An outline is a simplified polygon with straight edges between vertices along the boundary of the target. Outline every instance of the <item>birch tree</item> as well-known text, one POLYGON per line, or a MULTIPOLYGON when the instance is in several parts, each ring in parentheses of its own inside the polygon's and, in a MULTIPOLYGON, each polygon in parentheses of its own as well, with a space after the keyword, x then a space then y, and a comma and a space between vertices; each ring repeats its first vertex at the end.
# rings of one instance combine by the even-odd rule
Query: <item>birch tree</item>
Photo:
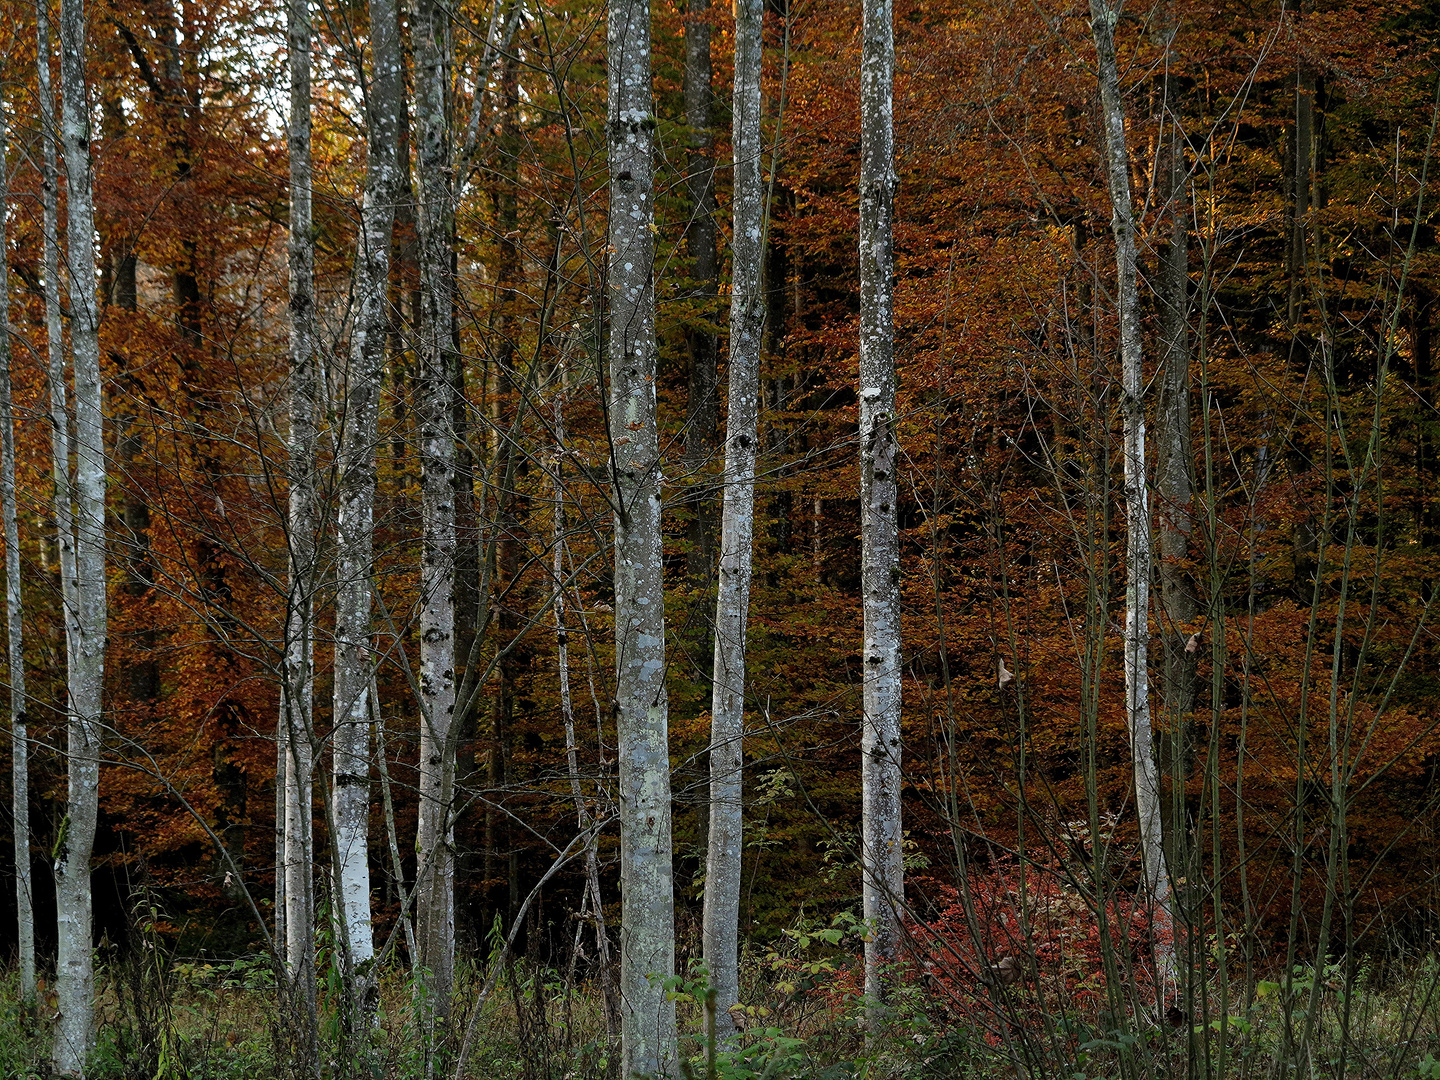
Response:
MULTIPOLYGON (((90 126, 85 77, 85 12, 83 0, 61 0, 62 139, 67 181, 67 234, 76 463, 73 489, 74 579, 66 593, 68 713, 66 810, 55 847, 57 921, 57 986, 59 1014, 52 1051, 52 1067, 61 1075, 82 1075, 93 1040, 93 962, 90 863, 98 813, 99 753, 104 653, 106 638, 105 506, 106 473, 98 328, 90 126)), ((55 466, 62 471, 67 467, 63 458, 55 466)))
MULTIPOLYGON (((1125 124, 1114 37, 1124 0, 1110 6, 1107 0, 1091 0, 1091 29, 1096 47, 1105 168, 1112 209, 1112 230, 1116 245, 1123 422, 1124 487, 1126 511, 1126 601, 1123 663, 1145 887, 1156 921, 1164 931, 1170 926, 1170 887, 1162 843, 1159 773, 1152 746, 1153 734, 1148 689, 1148 592, 1152 567, 1151 528, 1146 481, 1145 388, 1137 278, 1138 271, 1125 124)), ((1165 979, 1174 978, 1175 960, 1169 933, 1156 934, 1157 962, 1165 979)))
POLYGON ((75 604, 75 543, 70 475, 70 422, 60 296, 59 181, 57 146, 59 135, 51 77, 52 48, 48 4, 37 3, 37 95, 39 100, 41 127, 41 187, 43 234, 43 292, 47 345, 47 382, 51 444, 52 480, 52 505, 56 523, 57 553, 60 573, 63 629, 67 655, 73 650, 74 621, 68 616, 75 604))
POLYGON ((454 597, 457 548, 455 504, 456 449, 452 423, 455 404, 451 334, 453 314, 451 163, 448 116, 449 62, 449 13, 438 0, 418 0, 412 22, 419 199, 419 229, 422 320, 416 393, 420 446, 423 543, 420 573, 421 605, 419 617, 421 716, 419 764, 420 794, 417 853, 420 862, 417 909, 419 964, 429 980, 431 999, 439 1016, 448 1016, 454 961, 454 861, 450 803, 454 768, 450 739, 456 704, 455 609, 454 597))
POLYGON ((396 0, 369 0, 369 14, 372 72, 366 97, 368 126, 366 175, 355 269, 355 313, 351 336, 340 466, 340 486, 336 533, 336 565, 333 783, 332 804, 339 916, 346 971, 356 1007, 365 1007, 374 985, 369 969, 373 957, 368 852, 372 565, 379 393, 389 325, 387 294, 395 197, 400 187, 398 154, 403 71, 396 0))
POLYGON ((290 228, 288 237, 290 341, 290 425, 288 449, 288 521, 289 565, 281 707, 277 735, 277 789, 281 804, 277 817, 281 871, 276 878, 277 940, 282 941, 294 1002, 299 1006, 307 1059, 316 1037, 316 991, 313 949, 312 805, 313 727, 313 626, 316 537, 319 521, 315 444, 318 433, 318 374, 316 369, 312 198, 310 70, 311 27, 309 0, 288 0, 288 40, 291 101, 288 131, 290 182, 290 228))
POLYGON ((871 928, 865 950, 865 989, 867 998, 877 1004, 887 997, 883 970, 897 959, 903 891, 903 854, 901 820, 901 758, 900 575, 896 504, 898 494, 893 311, 893 209, 897 180, 894 167, 892 102, 894 62, 893 17, 891 0, 864 0, 861 72, 860 280, 860 371, 859 414, 863 616, 862 845, 863 913, 871 928))
POLYGON ((23 652, 23 603, 21 589, 21 562, 16 485, 15 424, 12 393, 6 222, 9 205, 7 162, 8 132, 3 101, 0 97, 0 512, 3 516, 6 574, 7 651, 11 701, 12 820, 16 870, 17 936, 20 1000, 27 1010, 35 999, 36 985, 33 897, 31 881, 28 774, 27 702, 23 652))
POLYGON ((655 126, 650 67, 650 12, 648 0, 608 0, 608 81, 609 253, 608 276, 611 465, 613 475, 616 680, 616 710, 620 790, 622 923, 621 972, 623 1076, 671 1075, 677 1056, 675 1007, 663 985, 674 969, 671 812, 661 550, 661 507, 655 383, 653 138, 655 126))
POLYGON ((735 67, 733 95, 734 184, 728 404, 718 590, 715 619, 710 762, 710 807, 703 918, 703 951, 711 982, 717 993, 716 1032, 729 1037, 735 1028, 728 1009, 738 1003, 738 930, 743 842, 742 797, 746 635, 751 576, 760 374, 760 349, 764 315, 761 273, 763 250, 763 187, 761 175, 761 67, 764 0, 737 0, 735 7, 735 67))

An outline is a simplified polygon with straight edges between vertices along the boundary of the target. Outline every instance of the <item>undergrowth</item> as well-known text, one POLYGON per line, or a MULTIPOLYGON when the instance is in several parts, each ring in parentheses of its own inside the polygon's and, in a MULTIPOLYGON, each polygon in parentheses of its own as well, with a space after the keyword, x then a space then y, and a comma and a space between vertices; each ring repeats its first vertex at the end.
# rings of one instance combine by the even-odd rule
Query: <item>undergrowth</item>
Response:
MULTIPOLYGON (((863 923, 846 916, 800 922, 776 948, 749 952, 744 967, 742 1033, 708 1052, 706 979, 700 967, 670 983, 682 1025, 680 1076, 702 1080, 946 1080, 959 1077, 1091 1080, 1182 1076, 1244 1080, 1299 1076, 1337 1080, 1440 1080, 1440 956, 1302 968, 1222 989, 1214 980, 1189 994, 1196 1010, 1189 1018, 1107 1010, 1105 995, 1058 996, 1038 963, 1012 982, 965 980, 962 966, 937 975, 933 949, 890 973, 894 991, 876 1030, 867 1035, 856 953, 863 923)), ((269 963, 249 957, 222 963, 143 956, 108 959, 99 970, 98 1047, 87 1075, 98 1080, 276 1080, 288 1076, 276 1051, 286 1018, 277 1013, 269 963)), ((619 1049, 607 1036, 599 994, 557 971, 517 961, 506 968, 478 1019, 465 1073, 472 1080, 617 1080, 619 1049)), ((416 984, 393 969, 383 975, 373 1037, 360 1055, 321 1051, 323 1077, 407 1080, 449 1075, 444 1054, 432 1054, 416 1039, 416 984)), ((43 988, 35 1016, 22 1007, 14 974, 0 982, 0 1076, 22 1080, 45 1078, 50 1020, 43 988)), ((474 1000, 483 979, 473 966, 460 968, 450 1050, 471 1019, 463 1003, 474 1000)))

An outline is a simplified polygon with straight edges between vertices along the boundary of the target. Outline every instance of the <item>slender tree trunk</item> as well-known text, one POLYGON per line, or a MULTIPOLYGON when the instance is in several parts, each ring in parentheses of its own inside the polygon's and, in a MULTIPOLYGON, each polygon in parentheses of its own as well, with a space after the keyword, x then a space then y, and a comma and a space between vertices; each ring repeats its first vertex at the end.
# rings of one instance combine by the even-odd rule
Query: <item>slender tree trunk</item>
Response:
POLYGON ((66 604, 66 617, 73 625, 68 666, 69 713, 67 811, 56 848, 56 891, 58 923, 57 987, 60 1015, 52 1051, 53 1066, 60 1075, 82 1074, 93 1040, 93 959, 90 863, 98 813, 99 747, 106 626, 105 510, 106 473, 99 346, 90 127, 85 78, 85 13, 83 0, 61 0, 62 136, 67 179, 67 244, 69 253, 72 367, 75 398, 76 473, 73 492, 75 537, 73 604, 66 604))
MULTIPOLYGON (((554 475, 554 516, 552 564, 553 585, 552 606, 555 621, 560 699, 566 742, 567 767, 579 826, 582 832, 592 829, 593 822, 581 784, 569 673, 568 636, 566 621, 565 531, 566 527, 564 478, 565 441, 563 371, 561 372, 562 389, 555 399, 553 424, 558 451, 554 475)), ((596 950, 597 973, 605 1009, 607 1032, 612 1039, 617 1032, 620 1013, 611 976, 611 950, 601 897, 598 848, 599 838, 597 833, 589 841, 585 857, 586 893, 589 909, 593 914, 596 950)))
POLYGON ((1112 229, 1116 243, 1124 438, 1124 478, 1127 519, 1127 576, 1124 653, 1127 713, 1131 741, 1145 885, 1157 925, 1156 950, 1162 977, 1173 981, 1175 969, 1170 912, 1170 886, 1163 849, 1159 773, 1153 749, 1153 732, 1148 690, 1148 595, 1152 561, 1150 523, 1146 477, 1145 388, 1137 281, 1138 267, 1123 108, 1114 40, 1121 5, 1109 6, 1106 0, 1091 0, 1092 31, 1096 45, 1104 143, 1104 161, 1112 207, 1112 229))
POLYGON ((893 16, 890 0, 864 0, 861 84, 860 271, 860 418, 863 632, 862 835, 863 911, 872 928, 865 949, 865 995, 878 1005, 888 996, 883 969, 897 960, 904 884, 901 815, 901 680, 900 575, 896 504, 898 494, 893 313, 894 268, 892 222, 897 180, 893 160, 892 100, 894 63, 893 16))
MULTIPOLYGON (((691 209, 685 235, 688 253, 692 261, 692 296, 697 302, 695 316, 709 323, 714 319, 719 277, 715 219, 713 103, 711 45, 711 0, 688 0, 683 81, 685 120, 690 130, 686 169, 691 209)), ((707 325, 693 325, 685 333, 690 371, 684 444, 684 467, 691 482, 700 478, 714 454, 719 414, 717 363, 718 345, 716 333, 707 325)), ((694 502, 688 536, 687 573, 693 588, 710 588, 714 571, 715 517, 713 499, 701 490, 694 502)))
POLYGON ((373 1006, 374 980, 369 968, 374 952, 371 922, 368 850, 372 568, 379 393, 387 342, 389 267, 396 194, 401 190, 397 154, 403 86, 398 14, 394 0, 370 0, 369 9, 373 73, 369 81, 367 167, 356 269, 356 313, 351 337, 344 428, 341 450, 339 507, 336 530, 337 572, 334 679, 333 825, 340 912, 336 921, 343 931, 346 968, 354 1007, 361 1012, 373 1006))
POLYGON ((12 820, 16 870, 17 936, 21 1006, 28 1011, 34 1004, 36 985, 33 898, 31 880, 28 777, 27 704, 23 644, 23 602, 21 588, 21 554, 18 523, 13 401, 12 397, 9 310, 7 247, 4 223, 9 207, 8 175, 6 169, 8 134, 0 99, 0 512, 3 516, 6 571, 7 646, 11 704, 12 791, 12 820))
POLYGON ((615 704, 620 775, 622 925, 621 972, 623 1076, 672 1075, 677 1061, 676 1015, 662 983, 674 972, 671 810, 665 659, 660 480, 655 384, 653 143, 655 123, 650 68, 650 12, 648 0, 610 0, 608 15, 609 310, 610 424, 615 511, 615 624, 617 679, 615 704))
POLYGON ((728 409, 718 591, 715 619, 710 766, 710 808, 703 919, 703 951, 711 982, 717 993, 716 1025, 718 1034, 730 1038, 736 1028, 728 1010, 738 1002, 738 931, 743 844, 742 791, 746 640, 754 527, 754 495, 760 384, 760 351, 764 309, 761 281, 764 194, 761 173, 761 65, 764 0, 737 0, 733 105, 734 184, 728 409))
POLYGON ((288 41, 291 99, 288 132, 290 179, 289 281, 290 349, 290 424, 288 454, 288 522, 289 564, 281 709, 277 731, 277 790, 281 793, 279 873, 276 883, 277 937, 284 942, 286 967, 291 981, 289 1006, 298 1013, 298 1033, 302 1058, 313 1068, 317 1034, 314 940, 312 804, 313 737, 313 627, 316 545, 319 517, 315 450, 320 406, 315 341, 310 75, 311 24, 309 0, 288 0, 288 41))
POLYGON ((1287 309, 1287 324, 1293 331, 1299 322, 1306 278, 1308 249, 1306 217, 1311 208, 1314 158, 1314 101, 1317 87, 1315 72, 1302 60, 1297 67, 1295 77, 1295 111, 1289 151, 1291 161, 1289 197, 1286 208, 1287 243, 1286 260, 1286 277, 1288 284, 1287 309))
POLYGON ((60 134, 55 111, 50 66, 52 48, 47 4, 38 4, 37 9, 37 76, 41 121, 42 171, 41 178, 44 243, 43 262, 43 289, 46 327, 52 461, 53 493, 64 628, 67 653, 73 648, 73 622, 68 613, 74 606, 75 558, 71 485, 68 466, 70 453, 70 424, 60 296, 60 260, 57 144, 60 134))
MULTIPOLYGON (((61 320, 58 172, 56 144, 62 138, 54 110, 54 95, 51 82, 51 44, 48 4, 37 5, 37 75, 42 131, 42 193, 44 241, 43 286, 47 339, 53 494, 63 630, 69 677, 72 681, 78 646, 77 587, 73 495, 70 471, 70 415, 61 320)), ((83 1067, 88 1037, 88 1019, 84 1030, 66 1029, 64 1046, 58 1034, 52 1050, 56 1057, 56 1071, 64 1072, 60 1065, 83 1067), (69 1045, 78 1037, 78 1048, 69 1045)), ((59 928, 63 939, 78 917, 73 908, 74 886, 61 899, 57 877, 57 905, 71 903, 71 909, 59 908, 59 928)), ((56 851, 68 840, 69 808, 62 819, 56 851)), ((77 951, 71 944, 63 955, 74 957, 77 951)), ((88 926, 88 904, 83 914, 88 926)))
POLYGON ((453 350, 451 344, 453 289, 451 246, 451 158, 448 123, 449 11, 435 0, 419 0, 411 27, 415 63, 415 132, 418 152, 419 242, 422 313, 416 398, 420 446, 423 543, 421 568, 420 649, 421 724, 419 761, 420 793, 417 856, 420 862, 417 919, 418 961, 428 980, 436 1017, 449 1017, 454 960, 454 874, 453 829, 448 795, 453 789, 454 760, 449 753, 456 698, 455 615, 456 544, 453 350))
POLYGON ((529 663, 528 646, 520 639, 527 600, 520 587, 523 524, 526 501, 514 479, 523 460, 512 438, 507 436, 518 414, 517 369, 519 319, 517 314, 523 282, 519 238, 519 90, 517 62, 514 56, 503 59, 499 76, 501 99, 498 140, 493 169, 497 182, 493 192, 498 235, 496 344, 492 354, 493 394, 491 405, 494 440, 493 474, 500 479, 496 485, 492 579, 495 592, 510 597, 497 611, 496 623, 500 638, 509 647, 498 663, 498 685, 491 712, 491 745, 487 763, 489 796, 485 822, 485 879, 491 893, 504 855, 507 896, 503 909, 498 903, 486 918, 503 910, 512 919, 520 904, 517 852, 507 820, 498 807, 513 783, 513 737, 518 682, 529 663))

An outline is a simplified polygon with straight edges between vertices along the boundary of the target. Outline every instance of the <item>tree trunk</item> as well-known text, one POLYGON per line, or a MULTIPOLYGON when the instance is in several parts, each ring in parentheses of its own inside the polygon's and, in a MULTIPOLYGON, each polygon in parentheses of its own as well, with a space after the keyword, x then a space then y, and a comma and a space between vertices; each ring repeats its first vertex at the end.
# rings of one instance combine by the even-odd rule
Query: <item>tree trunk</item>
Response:
POLYGON ((734 183, 728 409, 718 591, 715 619, 710 766, 710 803, 703 920, 703 949, 710 980, 717 993, 716 1024, 718 1034, 730 1039, 736 1028, 728 1010, 738 1002, 738 929, 743 845, 742 784, 747 625, 754 526, 754 495, 760 384, 760 351, 764 309, 761 281, 764 194, 761 173, 761 65, 764 0, 737 0, 733 108, 734 183))
MULTIPOLYGON (((593 829, 594 823, 581 785, 576 734, 569 677, 568 634, 565 615, 566 611, 565 532, 566 528, 564 474, 565 445, 564 406, 564 373, 561 369, 561 390, 555 399, 553 423, 557 449, 554 477, 554 515, 552 565, 553 584, 552 605, 555 620, 560 701, 566 741, 567 768, 579 827, 583 832, 593 829)), ((597 833, 588 840, 585 857, 586 899, 594 921, 597 976, 604 1004, 607 1032, 611 1039, 615 1036, 620 1014, 611 975, 611 952, 600 889, 599 860, 599 837, 597 833)), ((582 901, 582 916, 587 904, 582 901)))
MULTIPOLYGON (((33 895, 31 881, 28 776, 27 704, 23 644, 23 602, 21 588, 21 555, 17 509, 15 423, 12 395, 8 278, 8 261, 0 254, 0 512, 3 516, 6 574, 7 651, 11 701, 12 819, 16 872, 17 931, 20 1002, 27 1012, 33 1007, 36 991, 33 895)), ((8 251, 4 223, 10 205, 7 168, 8 133, 0 100, 0 253, 8 251)))
POLYGON ((865 996, 877 1005, 887 997, 884 968, 897 960, 904 881, 901 818, 901 680, 900 573, 896 505, 898 493, 893 316, 894 267, 892 226, 896 179, 893 160, 892 100, 894 63, 893 16, 890 0, 864 0, 861 84, 860 268, 860 419, 863 630, 862 834, 863 914, 872 927, 865 948, 865 996))
POLYGON ((287 591, 281 710, 277 727, 277 791, 280 795, 279 836, 279 872, 276 883, 277 938, 282 941, 290 985, 290 1009, 299 1011, 299 1044, 307 1067, 313 1067, 317 1031, 313 933, 312 771, 313 767, 313 627, 316 545, 319 516, 315 451, 320 407, 315 341, 314 258, 312 203, 310 67, 311 29, 309 0, 288 0, 288 43, 291 97, 288 137, 290 177, 289 281, 290 349, 290 424, 288 454, 288 506, 289 582, 287 591))
POLYGON ((1163 849, 1159 774, 1152 745, 1153 735, 1148 690, 1148 594, 1152 560, 1149 507, 1145 473, 1145 388, 1137 281, 1138 268, 1123 109, 1114 41, 1121 6, 1109 7, 1106 0, 1091 0, 1092 31, 1097 51, 1105 166, 1112 207, 1112 228, 1116 243, 1124 438, 1124 482, 1127 519, 1126 567, 1127 579, 1124 637, 1124 672, 1145 885, 1156 926, 1156 959, 1163 979, 1174 980, 1175 967, 1169 906, 1170 886, 1163 849))
POLYGON ((708 324, 714 320, 719 277, 715 219, 713 104, 710 13, 712 0, 688 0, 688 17, 685 22, 685 60, 683 86, 686 124, 690 130, 686 169, 691 208, 685 236, 692 267, 691 295, 697 302, 691 316, 707 325, 693 325, 686 331, 689 377, 683 463, 689 481, 703 484, 694 500, 688 534, 687 572, 692 588, 709 589, 714 571, 715 517, 713 499, 704 492, 702 475, 714 453, 719 413, 717 365, 718 353, 717 336, 708 324))
POLYGON ((368 967, 373 957, 368 852, 372 565, 379 393, 387 342, 389 266, 395 202, 400 186, 397 152, 403 86, 398 14, 394 0, 369 0, 373 70, 368 93, 367 167, 356 270, 356 314, 351 338, 340 468, 339 508, 336 531, 337 573, 334 679, 333 817, 337 883, 341 910, 337 914, 354 1008, 364 1011, 373 1005, 374 979, 368 967))
POLYGON ((608 0, 609 313, 610 431, 615 512, 615 634, 617 677, 615 705, 620 776, 622 927, 621 972, 623 1075, 672 1075, 677 1061, 676 1009, 662 985, 674 972, 671 811, 665 659, 660 480, 655 383, 653 142, 655 125, 650 68, 650 13, 648 0, 608 0))
POLYGON ((513 918, 519 906, 518 855, 507 817, 499 808, 512 784, 514 728, 518 685, 530 658, 522 637, 527 603, 520 586, 525 499, 516 480, 525 462, 511 433, 521 406, 517 368, 519 323, 517 312, 524 282, 519 237, 519 115, 520 101, 517 59, 505 57, 499 72, 500 98, 499 133, 493 167, 497 183, 492 193, 498 234, 496 343, 492 355, 493 377, 491 407, 494 454, 491 467, 495 478, 494 546, 491 579, 494 594, 509 597, 496 611, 496 628, 506 650, 497 664, 498 685, 491 712, 491 736, 487 767, 488 798, 484 832, 486 893, 492 895, 504 861, 507 900, 484 913, 487 921, 503 910, 507 919, 513 918))
POLYGON ((85 14, 83 0, 61 0, 62 135, 67 179, 67 241, 69 253, 72 367, 75 398, 76 468, 72 510, 75 529, 74 580, 64 612, 72 628, 67 666, 69 703, 67 810, 56 847, 55 875, 58 924, 57 986, 60 1014, 52 1051, 53 1066, 60 1075, 81 1075, 93 1043, 93 959, 90 863, 98 813, 99 747, 106 623, 105 510, 106 473, 99 346, 90 127, 85 78, 85 14))
POLYGON ((1286 277, 1288 284, 1287 309, 1287 326, 1293 331, 1299 322, 1307 272, 1308 246, 1306 217, 1311 209, 1314 156, 1314 101, 1316 90, 1316 75, 1309 65, 1302 61, 1297 66, 1295 77, 1295 114, 1289 151, 1291 160, 1289 197, 1286 201, 1286 277))
POLYGON ((449 793, 453 790, 454 761, 450 749, 456 695, 455 620, 456 527, 453 351, 451 347, 453 284, 451 269, 451 158, 448 125, 449 44, 448 11, 434 0, 419 0, 411 29, 415 64, 415 134, 418 154, 419 248, 422 311, 416 396, 420 451, 423 543, 421 568, 420 647, 421 726, 419 760, 419 785, 417 942, 420 968, 426 973, 435 1017, 449 1017, 454 960, 454 851, 449 793))

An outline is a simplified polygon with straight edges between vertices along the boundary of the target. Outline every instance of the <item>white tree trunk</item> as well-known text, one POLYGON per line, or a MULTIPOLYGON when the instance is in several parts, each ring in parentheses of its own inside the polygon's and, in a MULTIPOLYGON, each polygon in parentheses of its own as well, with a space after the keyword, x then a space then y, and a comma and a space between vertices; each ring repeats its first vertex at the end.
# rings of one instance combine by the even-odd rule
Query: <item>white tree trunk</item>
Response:
POLYGON ((387 292, 395 197, 400 188, 397 155, 402 79, 398 16, 394 0, 370 0, 369 11, 373 70, 368 93, 367 169, 356 268, 356 301, 349 356, 336 537, 337 574, 333 708, 335 728, 332 762, 335 869, 346 972, 357 1007, 367 1006, 372 984, 369 967, 374 955, 368 853, 372 568, 379 393, 388 327, 387 292))
POLYGON ((1105 0, 1091 0, 1092 31, 1097 51, 1106 174, 1112 205, 1112 230, 1116 241, 1124 436, 1124 479, 1127 520, 1127 580, 1124 637, 1124 674, 1145 884, 1156 925, 1157 959, 1163 979, 1173 979, 1175 971, 1169 906, 1170 888, 1162 844, 1159 773, 1152 745, 1152 728, 1148 689, 1148 594, 1152 560, 1150 522, 1145 472, 1145 388, 1137 278, 1137 262, 1125 127, 1114 40, 1121 4, 1110 7, 1105 0))
POLYGON ((316 543, 319 520, 315 450, 319 408, 314 325, 314 247, 312 219, 310 64, 311 32, 309 0, 288 0, 288 42, 291 98, 288 133, 290 176, 289 284, 290 342, 290 424, 288 454, 288 521, 289 565, 281 707, 277 728, 277 788, 281 793, 279 873, 276 884, 277 928, 292 986, 291 1008, 298 1008, 303 1044, 311 1051, 316 1035, 316 994, 313 933, 314 904, 312 816, 313 718, 313 625, 316 543))
POLYGON ((451 235, 451 155, 447 116, 449 81, 449 11, 435 0, 418 0, 410 31, 414 56, 422 322, 416 392, 420 447, 423 544, 420 572, 420 715, 417 930, 420 968, 428 973, 431 1001, 438 1017, 449 1016, 454 963, 454 861, 451 810, 454 764, 451 734, 456 704, 455 591, 457 548, 455 492, 456 468, 452 326, 454 307, 451 235))
POLYGON ((676 1011, 662 984, 674 971, 671 811, 661 546, 661 483, 656 416, 656 353, 653 276, 654 238, 653 142, 655 125, 650 70, 650 13, 648 0, 610 0, 608 14, 609 317, 610 427, 615 515, 615 581, 616 709, 620 783, 622 924, 621 971, 623 1076, 672 1075, 677 1063, 676 1011))
POLYGON ((893 352, 893 208, 897 181, 893 163, 892 93, 894 64, 893 17, 890 0, 864 0, 861 81, 860 274, 860 377, 859 430, 861 465, 862 582, 864 623, 863 663, 862 828, 863 912, 872 929, 864 951, 866 996, 877 1004, 886 998, 884 968, 897 960, 903 892, 903 857, 901 813, 901 677, 900 574, 896 506, 898 492, 895 408, 896 382, 893 352))
POLYGON ((93 969, 90 864, 98 810, 99 747, 106 626, 105 522, 106 479, 96 286, 90 131, 85 78, 85 14, 83 0, 61 0, 62 137, 67 179, 67 244, 69 252, 72 368, 75 397, 75 481, 72 492, 75 539, 73 602, 66 604, 66 618, 73 626, 67 663, 69 703, 67 811, 56 848, 57 987, 60 1015, 52 1051, 54 1070, 62 1075, 81 1075, 93 1041, 93 969))
POLYGON ((75 603, 72 592, 75 582, 75 540, 69 467, 70 449, 70 427, 60 294, 60 259, 57 143, 60 137, 50 72, 52 48, 47 4, 37 5, 37 79, 42 135, 41 185, 44 241, 43 262, 43 285, 46 330, 52 461, 53 505, 56 519, 58 556, 62 594, 62 615, 67 653, 73 650, 74 621, 69 614, 75 603))
POLYGON ((16 475, 9 316, 7 246, 4 223, 9 207, 8 175, 5 167, 9 140, 2 103, 0 99, 0 511, 3 515, 6 573, 7 642, 11 708, 12 790, 12 820, 15 857, 19 976, 21 1005, 28 1009, 34 1002, 36 987, 33 900, 32 894, 28 808, 28 759, 27 704, 23 651, 23 602, 21 590, 21 558, 17 506, 16 475))
POLYGON ((751 577, 761 338, 765 312, 761 284, 764 194, 761 173, 761 67, 764 0, 736 0, 735 63, 733 98, 734 177, 728 407, 718 589, 715 619, 710 764, 710 804, 703 919, 703 950, 711 984, 716 990, 716 1032, 729 1039, 736 1028, 728 1010, 738 1002, 738 930, 743 842, 742 793, 746 636, 751 577))

